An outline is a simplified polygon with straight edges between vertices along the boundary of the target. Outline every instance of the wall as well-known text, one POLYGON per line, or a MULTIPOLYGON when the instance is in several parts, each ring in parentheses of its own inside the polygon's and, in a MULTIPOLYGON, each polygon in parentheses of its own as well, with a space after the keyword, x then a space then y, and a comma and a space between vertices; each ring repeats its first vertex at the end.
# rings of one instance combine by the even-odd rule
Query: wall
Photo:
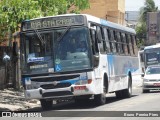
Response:
POLYGON ((107 19, 109 21, 121 24, 123 25, 124 23, 125 7, 125 0, 89 0, 90 2, 90 9, 89 9, 82 11, 81 12, 81 13, 88 14, 104 19, 107 19))

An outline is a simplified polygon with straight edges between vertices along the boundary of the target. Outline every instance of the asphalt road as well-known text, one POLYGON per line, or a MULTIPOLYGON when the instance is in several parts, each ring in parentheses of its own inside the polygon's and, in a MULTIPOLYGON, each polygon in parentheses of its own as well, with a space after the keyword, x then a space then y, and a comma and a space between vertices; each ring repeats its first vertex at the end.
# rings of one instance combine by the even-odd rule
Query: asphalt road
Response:
MULTIPOLYGON (((142 91, 141 87, 137 88, 134 88, 133 90, 133 94, 131 98, 123 99, 117 99, 114 94, 107 95, 106 100, 107 98, 107 102, 106 104, 101 106, 97 106, 91 101, 92 102, 87 102, 83 104, 75 104, 74 101, 67 102, 58 104, 59 105, 53 105, 52 109, 48 111, 44 111, 39 107, 27 110, 27 111, 40 112, 42 116, 49 117, 44 119, 53 119, 54 116, 54 120, 58 119, 69 120, 75 119, 82 120, 92 120, 99 119, 104 120, 108 119, 113 120, 122 120, 120 119, 129 120, 135 119, 146 120, 156 120, 160 119, 160 92, 154 92, 156 91, 149 93, 142 93, 142 91)), ((30 120, 32 119, 31 117, 30 120)))

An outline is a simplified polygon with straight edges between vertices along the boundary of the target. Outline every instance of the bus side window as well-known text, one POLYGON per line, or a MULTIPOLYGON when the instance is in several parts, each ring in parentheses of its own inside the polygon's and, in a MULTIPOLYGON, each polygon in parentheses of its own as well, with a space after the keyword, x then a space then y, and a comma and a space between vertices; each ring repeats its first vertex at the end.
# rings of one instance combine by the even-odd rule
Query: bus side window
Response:
POLYGON ((128 54, 127 45, 126 40, 125 33, 122 33, 123 41, 124 48, 124 52, 127 56, 128 54))
POLYGON ((96 38, 96 31, 92 29, 91 29, 90 33, 91 32, 92 46, 92 50, 94 55, 99 52, 98 48, 98 44, 96 38))
POLYGON ((129 43, 129 47, 131 56, 135 55, 134 54, 134 52, 132 44, 132 36, 130 35, 128 35, 129 43))
POLYGON ((135 35, 132 35, 131 38, 132 46, 133 50, 133 54, 135 54, 136 47, 135 44, 135 35))
POLYGON ((121 50, 121 54, 124 54, 125 53, 125 49, 124 46, 122 33, 120 31, 119 35, 120 33, 120 44, 121 50))
POLYGON ((118 50, 118 42, 117 44, 118 40, 117 35, 117 31, 114 30, 113 32, 114 42, 116 53, 120 52, 118 50))
POLYGON ((106 45, 104 37, 104 33, 102 27, 98 26, 97 27, 97 28, 99 32, 99 38, 97 38, 101 40, 100 41, 98 40, 99 49, 102 54, 106 52, 106 45))
POLYGON ((110 52, 113 52, 113 48, 111 40, 111 30, 109 29, 107 29, 108 37, 108 39, 110 47, 110 52))
POLYGON ((108 53, 112 52, 110 50, 109 38, 108 33, 106 28, 103 28, 104 36, 104 37, 106 44, 106 52, 108 53))
POLYGON ((130 44, 129 40, 130 40, 127 33, 126 35, 125 33, 126 40, 127 48, 128 56, 130 53, 130 51, 129 42, 130 44))
POLYGON ((111 39, 110 43, 111 41, 112 51, 114 53, 116 53, 116 49, 114 37, 113 30, 110 30, 111 35, 111 39))
POLYGON ((121 40, 120 34, 117 30, 116 37, 117 35, 117 41, 118 53, 122 54, 120 53, 122 53, 121 40))

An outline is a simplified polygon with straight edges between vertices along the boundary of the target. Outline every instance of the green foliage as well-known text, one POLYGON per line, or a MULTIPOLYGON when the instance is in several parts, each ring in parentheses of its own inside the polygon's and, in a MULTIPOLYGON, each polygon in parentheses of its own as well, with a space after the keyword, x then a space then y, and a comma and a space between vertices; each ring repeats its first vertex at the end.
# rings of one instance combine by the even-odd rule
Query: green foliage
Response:
POLYGON ((136 27, 137 38, 138 42, 137 43, 139 48, 141 47, 139 46, 144 46, 144 42, 146 38, 146 24, 141 24, 136 27))
POLYGON ((64 14, 68 12, 71 7, 73 7, 72 11, 70 12, 79 13, 79 11, 85 9, 89 7, 89 1, 87 0, 3 0, 1 1, 0 2, 0 41, 3 40, 4 40, 4 35, 6 38, 6 35, 8 32, 13 33, 18 30, 21 22, 26 19, 30 19, 38 17, 49 16, 53 16, 59 14, 64 14))
POLYGON ((140 20, 142 22, 146 22, 147 18, 147 12, 157 12, 158 11, 158 7, 155 6, 155 2, 152 0, 145 0, 144 7, 140 8, 140 15, 141 13, 140 20))

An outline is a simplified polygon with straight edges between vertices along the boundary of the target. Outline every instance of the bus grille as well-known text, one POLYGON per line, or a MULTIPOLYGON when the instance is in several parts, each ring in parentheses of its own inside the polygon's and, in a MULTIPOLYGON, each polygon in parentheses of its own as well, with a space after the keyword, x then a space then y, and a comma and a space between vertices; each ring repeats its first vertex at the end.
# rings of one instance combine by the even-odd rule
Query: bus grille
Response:
POLYGON ((71 83, 67 82, 69 83, 58 83, 57 85, 49 84, 41 85, 40 87, 44 89, 50 89, 63 88, 71 86, 71 83))
POLYGON ((57 92, 50 92, 44 93, 43 92, 42 97, 53 97, 56 96, 54 97, 58 96, 56 97, 61 96, 70 96, 74 94, 69 91, 59 91, 57 92))

